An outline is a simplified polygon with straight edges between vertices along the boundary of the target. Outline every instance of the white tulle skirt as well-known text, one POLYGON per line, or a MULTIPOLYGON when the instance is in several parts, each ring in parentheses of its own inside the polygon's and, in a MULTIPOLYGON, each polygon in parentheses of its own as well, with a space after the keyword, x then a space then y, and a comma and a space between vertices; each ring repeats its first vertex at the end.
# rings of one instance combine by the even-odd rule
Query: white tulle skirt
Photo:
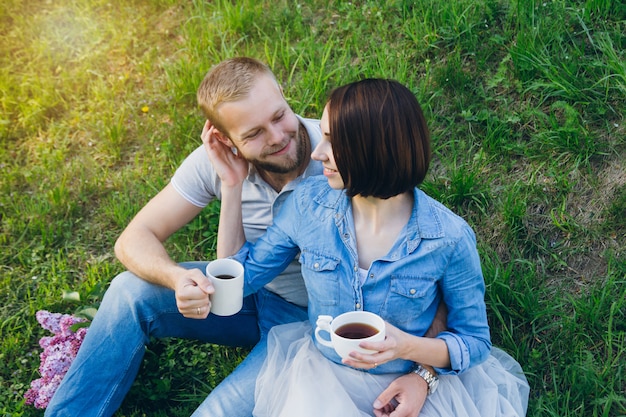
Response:
MULTIPOLYGON (((336 364, 323 356, 315 346, 311 337, 312 331, 308 321, 273 327, 268 337, 268 356, 256 382, 254 417, 352 417, 373 416, 373 403, 380 393, 401 374, 374 375, 336 364)), ((528 402, 529 387, 520 365, 509 355, 497 348, 493 348, 490 357, 483 363, 459 375, 442 375, 436 392, 428 396, 419 417, 447 416, 452 417, 504 417, 525 416, 528 402)))

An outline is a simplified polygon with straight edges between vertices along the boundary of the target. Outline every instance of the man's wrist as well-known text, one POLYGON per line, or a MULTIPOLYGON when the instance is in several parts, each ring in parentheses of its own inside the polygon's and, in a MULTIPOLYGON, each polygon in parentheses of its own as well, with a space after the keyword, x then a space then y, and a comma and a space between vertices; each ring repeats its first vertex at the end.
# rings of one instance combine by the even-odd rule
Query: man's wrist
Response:
POLYGON ((439 383, 439 379, 436 374, 433 368, 429 366, 423 366, 419 364, 413 368, 411 372, 417 375, 423 379, 427 383, 428 387, 428 393, 429 395, 435 392, 437 388, 439 383))

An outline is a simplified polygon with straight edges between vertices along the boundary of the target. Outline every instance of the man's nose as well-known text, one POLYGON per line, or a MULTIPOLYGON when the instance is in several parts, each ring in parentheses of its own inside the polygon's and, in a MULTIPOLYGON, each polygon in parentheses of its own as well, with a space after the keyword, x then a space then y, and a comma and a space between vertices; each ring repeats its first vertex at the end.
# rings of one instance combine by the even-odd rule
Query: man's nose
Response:
POLYGON ((272 145, 280 144, 283 142, 284 134, 282 130, 277 124, 276 126, 272 126, 269 131, 269 144, 272 145))

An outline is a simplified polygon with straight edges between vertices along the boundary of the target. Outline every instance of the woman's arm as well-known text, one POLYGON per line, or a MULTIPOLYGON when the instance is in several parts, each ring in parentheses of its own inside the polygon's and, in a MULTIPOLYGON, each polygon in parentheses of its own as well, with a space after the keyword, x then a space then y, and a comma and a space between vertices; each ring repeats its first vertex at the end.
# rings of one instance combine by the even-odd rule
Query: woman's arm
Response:
POLYGON ((243 182, 246 178, 248 173, 248 162, 233 152, 229 146, 219 139, 220 134, 208 119, 204 126, 201 137, 209 158, 221 181, 221 204, 217 243, 217 257, 222 258, 234 255, 246 242, 243 226, 242 213, 242 192, 243 182))
POLYGON ((236 254, 246 242, 243 226, 242 217, 242 187, 240 183, 239 186, 231 187, 226 187, 222 186, 222 195, 217 240, 217 258, 224 258, 236 254))
POLYGON ((400 358, 435 367, 438 373, 459 373, 485 360, 490 353, 491 343, 484 299, 485 287, 473 232, 467 226, 446 263, 445 273, 440 282, 443 296, 443 301, 448 309, 446 329, 437 335, 435 339, 415 336, 388 324, 386 341, 362 346, 380 352, 370 355, 354 354, 355 361, 345 362, 349 365, 369 369, 386 362, 400 358))
POLYGON ((448 330, 441 333, 436 337, 445 341, 448 346, 450 357, 450 369, 436 369, 441 373, 459 373, 487 359, 491 350, 491 342, 485 300, 485 285, 474 233, 469 226, 465 225, 462 232, 463 236, 456 245, 453 253, 446 267, 446 272, 440 282, 444 302, 448 306, 447 325, 448 330))

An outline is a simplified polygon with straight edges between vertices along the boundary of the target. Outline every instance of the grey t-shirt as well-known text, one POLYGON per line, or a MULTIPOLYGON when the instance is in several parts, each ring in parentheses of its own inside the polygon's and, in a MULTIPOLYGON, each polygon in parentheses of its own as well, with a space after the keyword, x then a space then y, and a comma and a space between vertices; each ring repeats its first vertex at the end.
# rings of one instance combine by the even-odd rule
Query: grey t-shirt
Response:
MULTIPOLYGON (((272 224, 274 215, 279 211, 285 199, 302 180, 307 177, 321 174, 323 169, 320 162, 312 160, 303 175, 288 183, 279 194, 268 184, 263 180, 254 167, 250 167, 248 178, 243 182, 242 199, 242 214, 245 236, 248 241, 254 242, 265 232, 266 228, 272 224)), ((199 207, 206 207, 214 198, 221 199, 221 187, 220 180, 209 160, 202 144, 184 160, 171 179, 171 183, 176 191, 190 203, 199 207)), ((300 265, 296 258, 291 263, 279 276, 265 287, 288 301, 301 306, 307 306, 307 295, 300 269, 300 265)), ((320 142, 321 135, 319 120, 302 118, 297 117, 305 127, 311 142, 311 150, 320 142)))

